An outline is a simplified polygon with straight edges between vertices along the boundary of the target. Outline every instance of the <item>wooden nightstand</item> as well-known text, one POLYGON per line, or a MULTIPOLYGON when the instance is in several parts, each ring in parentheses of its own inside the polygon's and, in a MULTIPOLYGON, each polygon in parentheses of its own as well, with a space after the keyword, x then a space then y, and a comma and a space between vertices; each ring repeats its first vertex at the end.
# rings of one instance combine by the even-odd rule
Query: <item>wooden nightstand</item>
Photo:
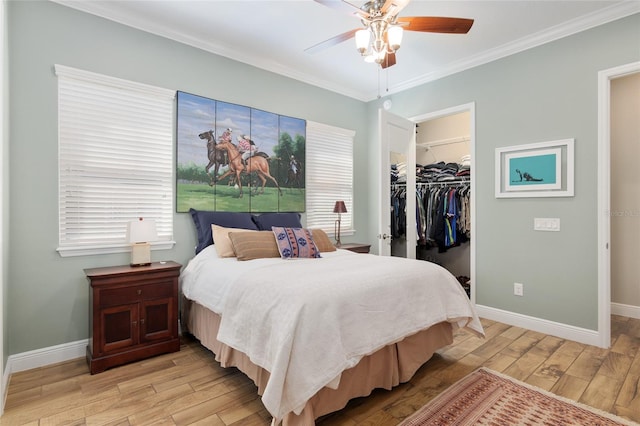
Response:
POLYGON ((90 337, 86 355, 91 374, 99 373, 111 367, 169 352, 180 351, 180 342, 178 331, 178 281, 181 265, 175 262, 167 261, 139 267, 121 266, 85 269, 85 273, 91 286, 89 307, 90 337))
POLYGON ((339 247, 337 248, 349 250, 353 252, 360 253, 369 253, 371 244, 355 243, 344 243, 339 247))

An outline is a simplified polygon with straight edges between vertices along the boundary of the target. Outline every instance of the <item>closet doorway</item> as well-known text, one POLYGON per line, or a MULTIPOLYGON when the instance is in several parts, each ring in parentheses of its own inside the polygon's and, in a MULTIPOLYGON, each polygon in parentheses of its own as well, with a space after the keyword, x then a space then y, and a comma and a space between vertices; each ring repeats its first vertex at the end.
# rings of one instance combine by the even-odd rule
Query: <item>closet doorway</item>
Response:
MULTIPOLYGON (((436 162, 460 163, 462 157, 466 157, 470 167, 466 184, 471 192, 468 201, 469 241, 462 247, 452 247, 451 252, 440 254, 445 258, 433 259, 423 254, 426 260, 434 260, 449 270, 456 276, 465 276, 470 278, 471 287, 470 294, 471 300, 475 302, 475 240, 472 227, 475 222, 475 204, 473 196, 475 192, 475 166, 474 162, 475 140, 475 103, 470 103, 438 111, 422 114, 408 119, 416 125, 414 140, 408 150, 394 150, 389 144, 381 143, 381 159, 390 161, 386 166, 386 170, 390 170, 390 166, 407 158, 407 171, 406 184, 393 185, 393 179, 382 181, 381 192, 382 196, 381 217, 388 218, 390 194, 399 188, 411 189, 406 193, 416 194, 415 190, 421 183, 416 181, 416 163, 421 164, 432 161, 430 156, 436 156, 436 162), (454 135, 444 129, 448 127, 458 127, 454 135), (445 151, 449 151, 447 157, 443 157, 445 151)), ((388 254, 412 258, 420 258, 419 236, 416 231, 416 196, 406 197, 406 215, 405 224, 408 235, 400 241, 392 239, 387 247, 388 254)), ((392 201, 392 219, 393 221, 393 199, 392 201)), ((439 248, 434 248, 436 254, 439 248)))
POLYGON ((437 263, 465 282, 470 279, 470 246, 469 242, 470 222, 470 168, 471 164, 470 145, 470 113, 469 110, 429 119, 416 124, 416 187, 417 199, 422 201, 422 208, 418 223, 422 227, 419 237, 416 258, 437 263), (430 219, 440 214, 440 210, 447 207, 447 201, 454 201, 451 211, 456 210, 459 216, 451 221, 451 229, 443 223, 438 226, 437 222, 430 219))

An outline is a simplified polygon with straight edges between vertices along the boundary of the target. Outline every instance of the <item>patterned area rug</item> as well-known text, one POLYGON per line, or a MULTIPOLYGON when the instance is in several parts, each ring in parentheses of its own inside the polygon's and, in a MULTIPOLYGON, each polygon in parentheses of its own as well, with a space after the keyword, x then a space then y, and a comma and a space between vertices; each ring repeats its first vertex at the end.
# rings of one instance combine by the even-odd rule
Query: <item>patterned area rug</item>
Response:
POLYGON ((510 426, 523 425, 530 426, 535 425, 562 426, 573 425, 577 426, 594 425, 638 425, 638 424, 569 400, 485 368, 480 368, 454 384, 400 424, 400 426, 428 426, 471 425, 506 425, 510 426))

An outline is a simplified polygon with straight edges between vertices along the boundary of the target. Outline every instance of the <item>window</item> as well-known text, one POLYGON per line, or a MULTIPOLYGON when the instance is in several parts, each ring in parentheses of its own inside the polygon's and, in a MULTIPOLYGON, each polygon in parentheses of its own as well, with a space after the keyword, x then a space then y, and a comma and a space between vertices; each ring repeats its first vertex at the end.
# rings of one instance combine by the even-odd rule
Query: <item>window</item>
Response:
POLYGON ((59 252, 61 256, 69 256, 127 251, 126 223, 138 217, 156 220, 159 241, 153 244, 153 248, 171 248, 173 243, 173 129, 174 91, 150 86, 57 65, 55 69, 58 80, 59 167, 59 252))
POLYGON ((320 228, 333 234, 337 214, 333 212, 335 202, 342 199, 345 203, 348 212, 341 215, 341 235, 353 234, 353 144, 355 135, 354 131, 308 121, 307 125, 306 152, 306 223, 309 228, 320 228))

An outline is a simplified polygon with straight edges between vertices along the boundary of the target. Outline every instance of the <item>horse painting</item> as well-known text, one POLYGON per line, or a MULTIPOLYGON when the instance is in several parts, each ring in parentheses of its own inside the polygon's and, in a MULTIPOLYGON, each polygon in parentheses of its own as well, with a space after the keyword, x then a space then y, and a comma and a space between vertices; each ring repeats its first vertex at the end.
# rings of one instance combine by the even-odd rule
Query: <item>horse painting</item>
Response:
POLYGON ((213 186, 215 178, 218 174, 218 172, 220 165, 227 165, 228 161, 224 151, 220 149, 216 149, 216 145, 215 138, 213 130, 210 130, 199 134, 199 138, 204 140, 205 138, 207 141, 207 155, 209 162, 205 168, 205 172, 210 178, 210 185, 213 186), (214 172, 213 177, 209 171, 213 165, 214 167, 214 172))
POLYGON ((259 152, 248 160, 246 165, 244 164, 240 153, 235 145, 228 141, 219 141, 217 144, 217 150, 221 149, 226 151, 229 161, 230 169, 216 180, 221 180, 230 175, 235 173, 235 178, 239 188, 239 197, 243 197, 243 191, 241 179, 241 173, 243 172, 249 175, 255 171, 262 183, 259 194, 263 194, 267 178, 269 178, 276 186, 281 196, 283 195, 279 185, 275 178, 270 173, 266 154, 259 152))

